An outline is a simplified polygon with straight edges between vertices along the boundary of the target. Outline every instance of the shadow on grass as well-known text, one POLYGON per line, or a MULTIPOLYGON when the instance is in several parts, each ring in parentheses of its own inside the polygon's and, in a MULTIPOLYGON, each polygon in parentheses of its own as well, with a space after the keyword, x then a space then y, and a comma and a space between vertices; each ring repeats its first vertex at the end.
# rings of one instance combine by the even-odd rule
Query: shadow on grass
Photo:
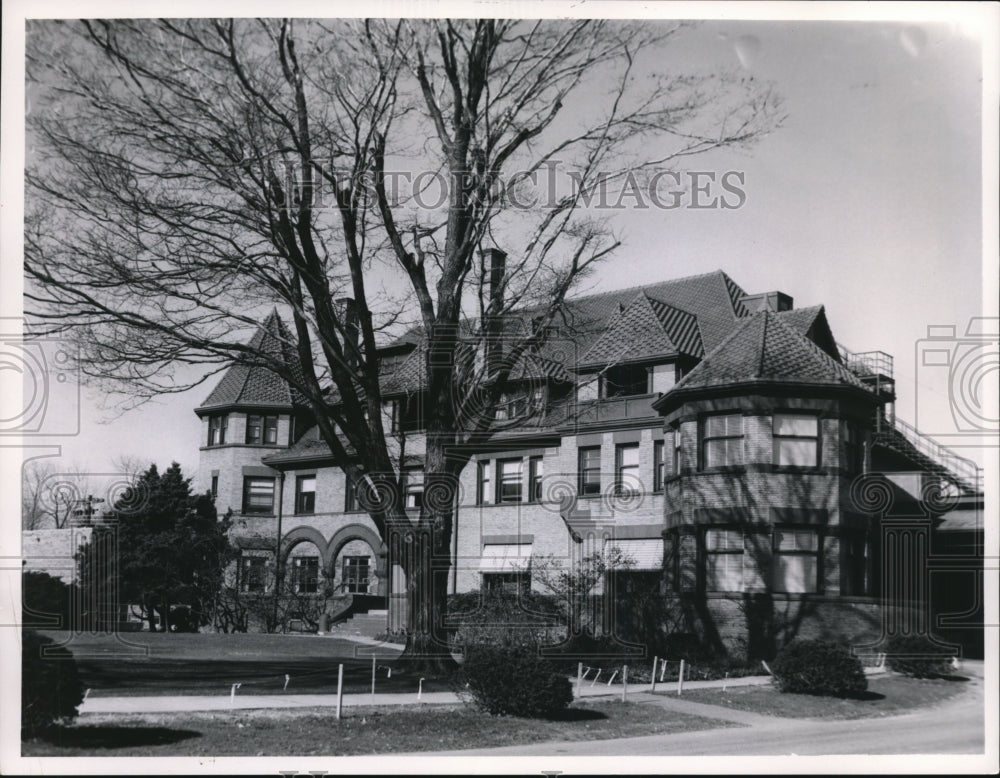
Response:
POLYGON ((585 708, 573 708, 571 707, 545 718, 550 721, 571 722, 582 721, 605 720, 609 718, 606 714, 597 710, 585 708))
POLYGON ((939 675, 931 677, 934 680, 940 680, 952 682, 969 682, 970 678, 965 676, 955 675, 939 675))
POLYGON ((886 695, 868 690, 852 695, 846 699, 862 701, 877 701, 886 699, 886 695))
POLYGON ((202 736, 196 731, 158 727, 95 725, 83 725, 85 726, 57 727, 39 735, 39 739, 56 746, 78 748, 107 749, 167 745, 202 736))

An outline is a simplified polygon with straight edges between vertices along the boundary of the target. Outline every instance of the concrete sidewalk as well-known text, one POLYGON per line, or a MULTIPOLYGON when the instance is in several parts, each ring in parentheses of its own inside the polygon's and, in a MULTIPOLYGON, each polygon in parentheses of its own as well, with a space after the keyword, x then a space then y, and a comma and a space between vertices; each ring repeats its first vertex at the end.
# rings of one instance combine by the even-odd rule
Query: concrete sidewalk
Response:
MULTIPOLYGON (((336 707, 336 694, 308 694, 240 695, 238 690, 236 695, 189 695, 126 697, 88 697, 79 708, 80 715, 92 714, 193 712, 198 711, 327 707, 336 707)), ((425 692, 420 695, 415 691, 411 693, 343 694, 343 706, 348 707, 386 705, 454 704, 460 701, 455 692, 425 692)), ((750 676, 717 681, 685 681, 684 690, 769 684, 770 676, 750 676)), ((599 681, 595 684, 585 680, 580 690, 579 698, 620 697, 622 692, 621 684, 608 685, 599 681)), ((651 685, 647 683, 629 685, 628 696, 647 693, 651 685)), ((676 680, 657 684, 656 691, 676 693, 677 685, 676 680)), ((577 694, 575 678, 572 680, 575 698, 577 694)))

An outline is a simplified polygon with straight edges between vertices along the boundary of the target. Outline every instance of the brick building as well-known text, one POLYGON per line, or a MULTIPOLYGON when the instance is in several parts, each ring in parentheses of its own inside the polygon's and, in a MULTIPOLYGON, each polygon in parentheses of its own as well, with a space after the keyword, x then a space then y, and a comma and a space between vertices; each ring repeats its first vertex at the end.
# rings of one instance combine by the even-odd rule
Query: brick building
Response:
MULTIPOLYGON (((629 560, 621 581, 654 581, 665 605, 683 612, 685 628, 722 645, 787 639, 795 634, 830 634, 875 644, 890 612, 924 605, 919 593, 894 594, 893 578, 880 563, 894 515, 913 533, 936 531, 956 512, 975 513, 982 502, 975 471, 894 419, 891 356, 850 353, 836 345, 822 306, 798 310, 784 293, 748 294, 722 271, 707 274, 571 300, 552 339, 520 371, 497 415, 498 432, 475 452, 462 474, 455 514, 450 592, 532 586, 532 559, 571 567, 585 556, 618 547, 629 560), (878 501, 887 492, 891 511, 878 501)), ((362 608, 385 616, 390 629, 403 627, 404 578, 293 389, 261 367, 231 367, 196 413, 202 418, 201 459, 194 487, 215 492, 219 511, 235 511, 239 585, 246 591, 263 590, 279 543, 284 569, 307 594, 322 570, 344 599, 334 618, 362 608)), ((416 338, 403 337, 380 350, 386 428, 405 440, 400 497, 415 512, 422 501, 421 374, 426 355, 416 338)), ((276 312, 262 325, 252 345, 276 352, 288 349, 289 336, 276 312)), ((907 582, 915 575, 910 558, 897 564, 907 582)))

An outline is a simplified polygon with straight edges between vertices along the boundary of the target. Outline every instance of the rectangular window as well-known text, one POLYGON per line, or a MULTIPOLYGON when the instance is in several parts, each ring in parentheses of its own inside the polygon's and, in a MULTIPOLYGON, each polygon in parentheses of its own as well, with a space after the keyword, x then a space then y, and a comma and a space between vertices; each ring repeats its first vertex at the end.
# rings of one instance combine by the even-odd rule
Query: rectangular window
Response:
POLYGON ((743 566, 744 544, 742 532, 737 530, 720 530, 706 530, 705 537, 705 591, 743 591, 743 566))
POLYGON ((319 566, 319 558, 315 556, 292 557, 290 574, 293 591, 302 594, 312 594, 318 592, 319 566))
POLYGON ((240 567, 239 580, 240 590, 244 592, 261 593, 265 591, 266 583, 266 557, 240 557, 240 567))
POLYGON ((673 462, 673 475, 680 475, 681 471, 682 441, 681 430, 678 428, 672 432, 673 462))
POLYGON ((213 499, 217 499, 218 494, 218 490, 219 476, 215 475, 211 477, 211 487, 210 491, 213 499))
POLYGON ((542 484, 544 464, 542 456, 532 456, 529 460, 529 502, 536 503, 541 501, 542 497, 542 484))
POLYGON ((841 539, 841 594, 851 596, 867 596, 871 594, 873 588, 870 583, 871 573, 871 550, 867 533, 860 531, 846 533, 841 539))
POLYGON ((530 573, 526 571, 520 572, 494 573, 482 573, 483 590, 490 593, 501 593, 510 595, 517 594, 527 594, 530 590, 530 573))
POLYGON ((578 491, 582 495, 596 495, 600 493, 600 454, 600 447, 588 447, 579 449, 578 456, 578 476, 579 480, 578 491))
POLYGON ((343 558, 342 569, 342 578, 341 587, 343 591, 351 593, 367 594, 369 589, 369 558, 365 556, 349 556, 343 558))
POLYGON ((493 502, 493 496, 491 488, 491 462, 487 460, 478 461, 477 468, 477 505, 485 505, 493 502))
POLYGON ((245 477, 243 495, 243 514, 273 514, 274 508, 275 478, 271 477, 245 477))
POLYGON ((641 482, 639 476, 639 444, 635 443, 616 445, 616 477, 615 486, 616 494, 620 496, 630 496, 641 492, 641 482))
POLYGON ((499 460, 497 464, 497 503, 522 502, 522 460, 520 459, 499 460))
POLYGON ((315 512, 316 475, 300 476, 296 479, 296 493, 295 512, 298 514, 311 514, 315 512))
POLYGON ((653 492, 659 492, 664 489, 665 473, 664 450, 664 440, 656 440, 653 445, 653 492))
POLYGON ((424 484, 423 482, 424 472, 422 468, 408 468, 403 470, 402 474, 404 501, 404 507, 417 509, 422 506, 424 484))
POLYGON ((709 416, 703 420, 703 467, 710 468, 743 464, 743 417, 739 413, 709 416))
POLYGON ((818 578, 819 568, 818 561, 820 546, 817 531, 810 529, 776 529, 773 536, 774 570, 773 591, 785 593, 815 593, 818 589, 818 578))
POLYGON ((275 415, 259 415, 249 414, 247 417, 247 423, 245 441, 248 444, 277 444, 277 429, 278 417, 275 415))
POLYGON ((602 397, 608 398, 643 395, 649 393, 649 368, 644 366, 620 365, 607 369, 601 376, 603 390, 602 397))
POLYGON ((845 468, 852 474, 859 474, 863 472, 864 466, 864 449, 863 438, 859 426, 851 421, 845 424, 844 432, 845 436, 845 468))
POLYGON ((818 418, 814 416, 778 413, 773 416, 773 464, 809 467, 818 466, 818 418))
POLYGON ((209 446, 225 444, 228 424, 228 414, 217 414, 209 417, 209 435, 208 444, 209 446))

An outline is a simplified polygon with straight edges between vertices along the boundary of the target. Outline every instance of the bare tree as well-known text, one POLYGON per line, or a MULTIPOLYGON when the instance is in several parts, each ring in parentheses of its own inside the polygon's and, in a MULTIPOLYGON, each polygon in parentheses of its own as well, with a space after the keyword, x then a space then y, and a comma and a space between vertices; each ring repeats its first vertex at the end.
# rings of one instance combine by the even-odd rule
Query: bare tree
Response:
POLYGON ((60 467, 43 459, 26 461, 22 471, 21 501, 23 530, 63 529, 75 511, 92 508, 87 502, 92 490, 91 479, 84 469, 74 465, 60 467))
POLYGON ((195 386, 233 363, 265 366, 290 382, 306 401, 337 464, 353 479, 369 484, 368 512, 407 574, 411 655, 446 656, 442 625, 457 481, 472 448, 496 433, 496 406, 519 366, 545 344, 570 292, 619 242, 588 202, 598 187, 714 149, 749 145, 780 122, 771 90, 746 77, 664 73, 658 63, 682 25, 591 21, 444 20, 277 21, 273 20, 118 21, 28 24, 28 73, 35 99, 29 121, 25 266, 30 283, 26 298, 39 330, 78 338, 84 373, 139 400, 195 386), (418 519, 408 518, 400 498, 401 447, 383 426, 377 338, 411 325, 421 344, 420 400, 426 429, 425 498, 418 519), (295 323, 280 353, 249 350, 245 333, 276 305, 295 323), (513 259, 500 274, 479 253, 490 245, 502 245, 513 259), (524 193, 539 177, 553 184, 541 199, 524 193), (518 329, 501 325, 520 310, 518 329))

